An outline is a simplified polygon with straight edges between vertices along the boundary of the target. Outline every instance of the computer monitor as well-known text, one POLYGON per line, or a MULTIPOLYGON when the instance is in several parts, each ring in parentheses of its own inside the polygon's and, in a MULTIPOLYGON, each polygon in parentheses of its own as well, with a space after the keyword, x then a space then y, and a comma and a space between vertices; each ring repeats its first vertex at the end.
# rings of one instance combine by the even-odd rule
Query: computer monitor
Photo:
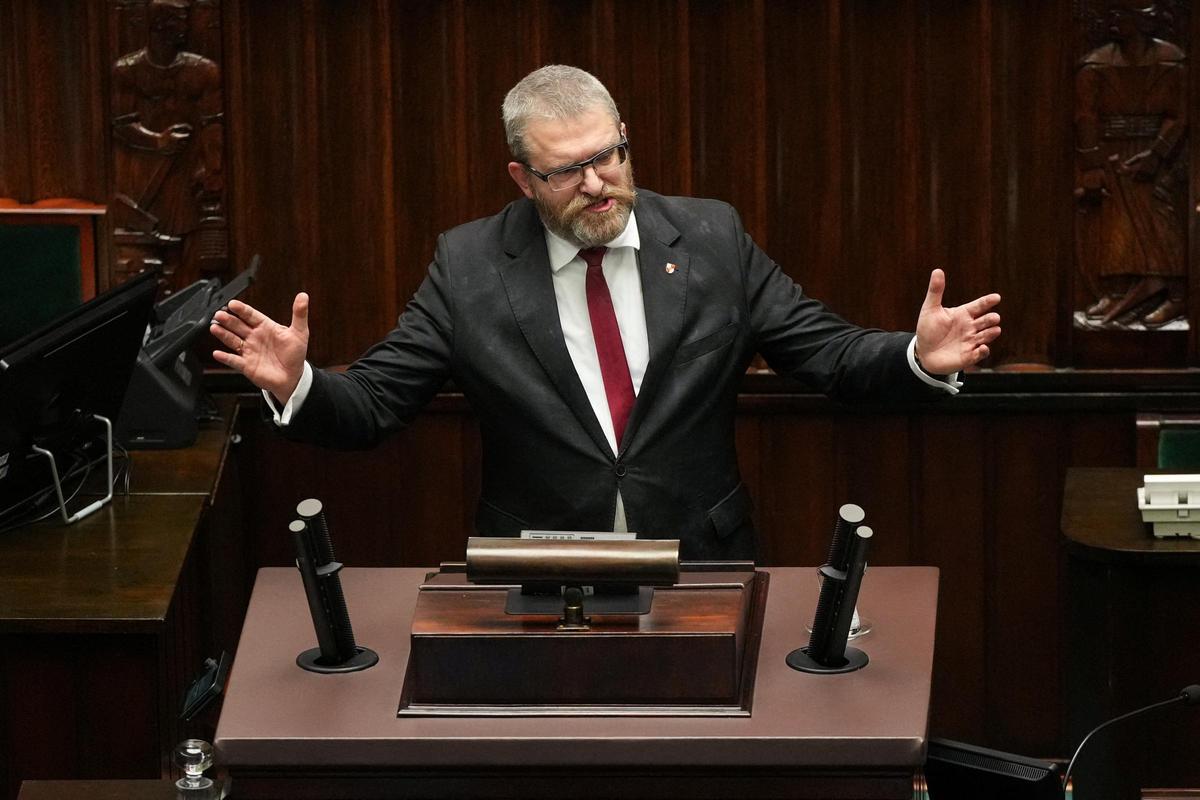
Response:
POLYGON ((924 771, 930 800, 955 800, 960 797, 975 800, 1062 800, 1065 793, 1057 764, 950 740, 930 739, 924 771))
POLYGON ((157 272, 146 272, 66 313, 50 323, 0 349, 0 521, 31 513, 52 497, 53 473, 45 455, 34 450, 35 446, 54 455, 60 475, 70 471, 70 465, 89 462, 108 454, 99 444, 104 440, 104 426, 94 418, 98 415, 115 422, 144 336, 157 290, 157 272))

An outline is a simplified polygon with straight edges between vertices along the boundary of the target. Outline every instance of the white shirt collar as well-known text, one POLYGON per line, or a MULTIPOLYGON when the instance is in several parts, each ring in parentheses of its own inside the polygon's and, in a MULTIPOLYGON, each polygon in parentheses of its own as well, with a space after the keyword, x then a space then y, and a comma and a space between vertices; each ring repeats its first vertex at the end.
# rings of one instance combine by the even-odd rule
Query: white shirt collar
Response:
MULTIPOLYGON (((578 256, 579 248, 562 238, 543 226, 545 235, 551 269, 555 274, 578 256)), ((623 247, 631 247, 635 250, 640 250, 640 238, 636 223, 635 212, 631 209, 629 219, 624 230, 604 245, 611 249, 623 247)))

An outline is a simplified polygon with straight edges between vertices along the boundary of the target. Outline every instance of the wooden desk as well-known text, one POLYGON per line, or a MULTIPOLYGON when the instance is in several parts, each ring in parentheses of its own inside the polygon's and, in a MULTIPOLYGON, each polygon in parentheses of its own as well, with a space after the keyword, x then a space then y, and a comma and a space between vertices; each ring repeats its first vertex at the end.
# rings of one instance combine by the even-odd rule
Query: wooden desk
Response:
POLYGON ((195 555, 198 535, 211 514, 210 502, 221 475, 234 407, 230 400, 221 404, 225 421, 206 425, 196 445, 184 451, 134 452, 130 495, 115 497, 111 504, 74 525, 64 526, 55 519, 0 535, 0 798, 14 798, 24 778, 158 778, 169 773, 168 751, 182 736, 182 724, 177 720, 184 687, 201 665, 209 634, 196 623, 208 606, 200 591, 207 574, 195 555))
MULTIPOLYGON (((1136 491, 1147 471, 1130 468, 1071 468, 1066 477, 1061 525, 1066 551, 1067 727, 1070 744, 1077 744, 1091 728, 1109 718, 1171 696, 1200 677, 1200 541, 1188 539, 1154 539, 1137 508, 1136 491)), ((1076 764, 1075 781, 1080 796, 1137 800, 1140 786, 1200 786, 1200 765, 1195 746, 1200 719, 1196 709, 1172 708, 1124 723, 1095 737, 1076 764)))
MULTIPOLYGON (((25 781, 16 800, 180 800, 181 796, 175 787, 174 780, 133 780, 81 781, 25 781)), ((227 795, 219 781, 210 790, 188 794, 184 800, 219 800, 227 795)))
POLYGON ((299 577, 294 569, 270 568, 259 571, 217 731, 217 762, 229 771, 236 800, 317 798, 556 797, 590 798, 647 797, 729 798, 738 797, 911 798, 913 772, 924 760, 936 607, 937 569, 876 567, 869 571, 862 594, 877 627, 860 642, 872 661, 862 672, 817 677, 792 670, 785 665, 786 653, 807 641, 804 625, 811 617, 816 591, 812 569, 771 569, 752 717, 398 718, 396 714, 409 648, 409 626, 424 569, 346 569, 342 580, 359 643, 377 650, 380 664, 360 673, 322 676, 301 670, 293 663, 297 653, 314 645, 314 636, 299 577))

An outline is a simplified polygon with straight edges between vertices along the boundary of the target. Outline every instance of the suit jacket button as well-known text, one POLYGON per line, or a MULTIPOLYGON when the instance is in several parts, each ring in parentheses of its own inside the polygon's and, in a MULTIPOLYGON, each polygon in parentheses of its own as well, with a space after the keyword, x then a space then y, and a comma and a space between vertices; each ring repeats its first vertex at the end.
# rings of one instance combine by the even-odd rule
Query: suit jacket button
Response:
POLYGON ((614 468, 614 474, 619 478, 624 477, 626 473, 626 468, 624 464, 617 463, 614 468))

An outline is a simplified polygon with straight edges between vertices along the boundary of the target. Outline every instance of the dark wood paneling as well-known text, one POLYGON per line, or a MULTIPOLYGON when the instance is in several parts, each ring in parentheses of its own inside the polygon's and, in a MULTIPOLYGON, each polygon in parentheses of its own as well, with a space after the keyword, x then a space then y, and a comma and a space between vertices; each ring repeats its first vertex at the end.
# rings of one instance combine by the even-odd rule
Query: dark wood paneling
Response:
POLYGON ((59 197, 72 197, 102 203, 107 202, 107 122, 103 113, 107 89, 107 66, 102 53, 105 7, 97 3, 79 3, 68 0, 6 0, 0 4, 0 178, 0 197, 11 197, 23 202, 59 197))
POLYGON ((24 64, 24 48, 18 46, 20 38, 22 6, 15 2, 0 3, 0 196, 27 199, 33 197, 30 188, 30 163, 27 152, 29 137, 27 130, 29 114, 26 104, 26 68, 24 64))
POLYGON ((912 551, 913 563, 937 564, 941 569, 937 630, 938 651, 934 669, 931 724, 936 735, 971 741, 982 741, 980 735, 988 729, 987 680, 988 673, 987 582, 988 544, 995 536, 986 508, 991 472, 988 460, 980 456, 989 450, 983 419, 973 416, 948 416, 923 419, 915 448, 920 477, 916 484, 916 534, 912 551))
MULTIPOLYGON (((907 299, 918 304, 930 267, 941 267, 947 271, 949 301, 958 302, 1000 289, 1007 298, 1001 310, 1007 319, 1020 320, 1016 314, 1009 316, 1006 287, 995 283, 993 270, 994 250, 992 173, 994 164, 992 87, 996 79, 992 71, 992 3, 963 3, 956 0, 941 0, 925 3, 918 17, 916 56, 920 70, 923 117, 920 136, 924 162, 917 189, 918 208, 911 213, 929 238, 918 246, 907 299)), ((1009 336, 1021 336, 1022 322, 1005 326, 1005 334, 991 363, 1001 360, 1009 336)))
MULTIPOLYGON (((346 363, 386 332, 424 275, 439 230, 496 211, 519 194, 506 174, 499 104, 514 82, 541 63, 566 62, 589 68, 610 87, 629 125, 638 181, 658 191, 720 197, 737 205, 750 232, 807 290, 858 323, 911 329, 932 266, 948 269, 950 303, 998 289, 1004 296, 1005 333, 994 349, 992 366, 1069 365, 1074 358, 1133 366, 1146 349, 1130 339, 1079 338, 1069 325, 1076 284, 1073 265, 1074 63, 1080 43, 1074 2, 910 0, 797 3, 778 0, 617 2, 613 0, 446 2, 223 0, 219 5, 229 202, 234 264, 260 251, 266 266, 248 298, 283 319, 298 289, 313 294, 312 356, 318 364, 346 363)), ((0 0, 0 195, 29 201, 62 194, 105 202, 111 195, 108 75, 114 57, 139 46, 118 23, 118 2, 0 0)), ((1183 338, 1176 336, 1161 357, 1182 366, 1183 338)), ((1193 240, 1191 280, 1195 294, 1200 267, 1193 240)))
POLYGON ((842 15, 838 4, 788 2, 779 0, 765 4, 766 60, 779 73, 798 77, 787 81, 768 81, 766 86, 768 163, 767 225, 771 240, 763 243, 785 271, 812 295, 832 302, 845 265, 843 225, 845 142, 841 98, 844 69, 840 53, 842 37, 842 15))
POLYGON ((262 253, 265 265, 246 298, 277 319, 288 320, 293 294, 303 289, 313 295, 314 357, 319 356, 325 338, 334 324, 325 314, 326 293, 318 290, 321 274, 333 275, 358 262, 357 243, 344 249, 337 263, 322 267, 318 261, 320 234, 327 213, 319 204, 315 138, 324 125, 316 114, 316 90, 313 69, 316 47, 312 3, 257 2, 252 10, 241 4, 229 4, 223 15, 224 52, 227 64, 225 81, 230 175, 232 247, 235 261, 242 264, 251 253, 262 253))
MULTIPOLYGON (((692 2, 688 8, 690 71, 690 92, 704 101, 691 103, 692 192, 698 195, 718 198, 733 204, 743 216, 747 231, 761 242, 766 235, 765 200, 766 157, 764 43, 764 15, 761 1, 733 4, 718 2, 692 2)), ((652 147, 662 147, 666 142, 647 142, 652 147)))
POLYGON ((423 278, 423 267, 432 258, 437 234, 469 218, 468 201, 474 191, 450 191, 449 187, 468 187, 467 154, 473 146, 465 124, 467 93, 458 89, 465 68, 466 46, 460 3, 435 1, 405 4, 403 13, 391 12, 393 137, 395 143, 393 184, 396 195, 392 225, 395 237, 392 269, 395 274, 395 292, 390 309, 402 308, 423 278))
POLYGON ((1006 298, 1003 313, 1017 324, 1008 326, 996 361, 1055 363, 1056 322, 1070 306, 1069 298, 1059 298, 1059 276, 1068 275, 1072 258, 1072 212, 1071 195, 1073 146, 1072 100, 1073 96, 1071 40, 1062 33, 1072 29, 1068 4, 1029 1, 992 3, 994 43, 991 52, 990 74, 993 169, 991 186, 995 257, 989 283, 1006 298))
MULTIPOLYGON (((466 184, 445 187, 445 191, 464 194, 466 216, 461 221, 495 213, 521 194, 505 170, 510 158, 504 136, 500 113, 501 104, 508 90, 522 77, 545 62, 540 55, 547 35, 543 4, 514 0, 497 0, 493 2, 464 2, 461 8, 465 58, 453 91, 462 93, 463 113, 459 123, 466 130, 466 184)), ((586 58, 589 49, 585 44, 592 35, 591 30, 582 25, 573 32, 572 43, 578 47, 580 56, 586 58)))
POLYGON ((761 492, 755 499, 759 508, 760 534, 760 561, 767 564, 818 565, 824 562, 838 507, 848 500, 838 496, 835 463, 836 424, 830 418, 772 415, 759 418, 763 431, 761 447, 761 492))
POLYGON ((990 670, 986 698, 990 737, 995 741, 1022 741, 1027 752, 1054 753, 1062 726, 1058 706, 1045 700, 1060 696, 1058 634, 1052 633, 1059 618, 1057 586, 1059 577, 1057 517, 1061 502, 1065 433, 1062 419, 1019 414, 1003 416, 988 423, 989 448, 979 457, 995 457, 987 493, 989 517, 993 527, 987 540, 988 559, 982 584, 987 592, 988 657, 994 662, 1007 661, 1008 670, 990 670))
POLYGON ((611 62, 605 66, 605 81, 627 124, 636 179, 639 184, 665 194, 692 194, 692 164, 695 159, 692 124, 692 78, 689 62, 690 45, 689 4, 683 0, 648 0, 636 3, 611 2, 612 38, 603 55, 611 62))
POLYGON ((156 687, 156 644, 153 636, 60 636, 33 634, 0 636, 0 681, 3 685, 5 758, 0 763, 0 791, 6 797, 15 797, 21 779, 43 777, 158 777, 161 773, 158 744, 162 732, 156 687))

